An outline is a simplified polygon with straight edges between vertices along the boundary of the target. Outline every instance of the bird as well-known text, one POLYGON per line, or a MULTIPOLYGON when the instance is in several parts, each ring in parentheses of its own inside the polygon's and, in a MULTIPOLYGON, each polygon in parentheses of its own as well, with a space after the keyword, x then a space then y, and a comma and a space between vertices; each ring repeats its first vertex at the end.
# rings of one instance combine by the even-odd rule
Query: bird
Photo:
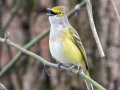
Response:
MULTIPOLYGON (((48 12, 47 16, 48 15, 49 16, 50 28, 49 44, 50 52, 51 54, 54 59, 60 62, 58 65, 59 68, 61 64, 67 65, 72 64, 73 64, 72 66, 68 68, 68 72, 69 71, 73 68, 74 68, 75 65, 78 66, 78 72, 80 68, 86 75, 90 77, 89 73, 89 69, 88 62, 85 50, 80 38, 80 37, 76 30, 70 25, 69 21, 65 12, 65 7, 63 6, 56 6, 52 8, 47 8, 48 12)), ((88 90, 93 90, 93 88, 92 84, 85 80, 87 87, 88 90)))

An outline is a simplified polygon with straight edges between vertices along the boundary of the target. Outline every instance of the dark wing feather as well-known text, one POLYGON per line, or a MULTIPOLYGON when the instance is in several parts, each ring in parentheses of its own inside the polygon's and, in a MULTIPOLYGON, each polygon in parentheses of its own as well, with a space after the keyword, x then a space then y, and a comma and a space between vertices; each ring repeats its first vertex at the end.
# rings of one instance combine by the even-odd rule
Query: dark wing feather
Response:
POLYGON ((82 54, 86 65, 86 69, 89 70, 89 68, 86 54, 85 50, 83 46, 80 38, 78 34, 75 29, 71 26, 69 29, 69 31, 77 47, 78 47, 82 54))

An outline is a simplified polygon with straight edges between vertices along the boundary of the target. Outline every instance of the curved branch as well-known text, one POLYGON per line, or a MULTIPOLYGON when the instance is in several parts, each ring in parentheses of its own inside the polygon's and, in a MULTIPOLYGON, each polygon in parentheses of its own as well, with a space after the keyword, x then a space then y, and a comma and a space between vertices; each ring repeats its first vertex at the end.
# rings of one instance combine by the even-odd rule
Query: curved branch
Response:
POLYGON ((86 0, 87 8, 89 18, 90 24, 92 31, 94 37, 99 51, 101 56, 101 57, 105 57, 105 55, 102 48, 100 41, 98 37, 96 29, 93 18, 92 10, 92 6, 90 0, 86 0))
MULTIPOLYGON (((41 62, 46 66, 54 67, 57 68, 57 64, 55 64, 51 63, 39 56, 34 53, 31 52, 19 46, 8 40, 5 42, 5 43, 11 46, 12 46, 17 49, 26 54, 35 58, 35 59, 40 61, 41 62)), ((78 75, 80 76, 92 84, 97 88, 101 90, 107 90, 104 88, 96 82, 82 72, 79 72, 78 75)), ((68 68, 63 66, 60 66, 61 69, 68 70, 68 68)), ((77 74, 77 71, 78 70, 72 69, 71 72, 77 74)), ((0 42, 4 43, 4 39, 2 38, 0 38, 0 42)), ((0 75, 1 75, 1 74, 0 73, 0 75)))

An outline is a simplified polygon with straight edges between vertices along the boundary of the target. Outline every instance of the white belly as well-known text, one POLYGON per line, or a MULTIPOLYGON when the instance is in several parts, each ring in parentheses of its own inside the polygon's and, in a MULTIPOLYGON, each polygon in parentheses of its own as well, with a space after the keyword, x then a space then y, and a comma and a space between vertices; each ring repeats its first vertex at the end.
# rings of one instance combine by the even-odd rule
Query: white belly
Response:
POLYGON ((55 41, 50 43, 49 42, 50 51, 53 58, 58 61, 62 63, 67 65, 72 63, 74 62, 70 62, 71 60, 68 60, 68 59, 64 53, 62 49, 64 48, 62 48, 63 46, 62 47, 63 44, 58 41, 57 42, 55 41), (69 62, 68 62, 68 61, 69 61, 69 62))

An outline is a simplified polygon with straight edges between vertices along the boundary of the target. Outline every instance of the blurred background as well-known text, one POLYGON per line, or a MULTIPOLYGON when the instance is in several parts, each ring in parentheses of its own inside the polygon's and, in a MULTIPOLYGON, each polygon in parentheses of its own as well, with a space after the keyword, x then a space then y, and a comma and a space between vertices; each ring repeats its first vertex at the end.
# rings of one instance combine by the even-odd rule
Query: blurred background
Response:
MULTIPOLYGON (((92 0, 93 14, 96 27, 99 36, 104 52, 106 56, 105 58, 101 58, 95 41, 90 27, 89 22, 86 6, 86 5, 82 6, 81 9, 74 14, 69 18, 69 20, 71 24, 78 32, 81 38, 83 44, 86 50, 90 68, 90 72, 91 78, 100 84, 108 90, 120 90, 120 73, 119 75, 120 67, 120 27, 113 7, 110 1, 111 0, 92 0)), ((13 42, 20 46, 23 46, 39 35, 47 29, 50 25, 48 19, 47 12, 46 8, 51 8, 58 5, 62 5, 66 7, 66 13, 68 13, 74 8, 76 4, 78 4, 84 0, 0 0, 0 33, 2 33, 4 29, 5 30, 10 33, 9 35, 9 39, 13 42)), ((42 74, 45 67, 42 63, 32 57, 22 54, 22 55, 10 69, 0 77, 0 82, 9 90, 86 90, 86 87, 83 79, 74 74, 68 72, 63 70, 61 71, 55 68, 50 67, 50 68, 49 72, 50 76, 46 73, 42 74)), ((48 35, 33 45, 29 50, 39 55, 50 62, 57 63, 52 58, 49 51, 49 42, 48 44, 49 37, 49 33, 48 35)), ((15 58, 15 56, 18 52, 18 50, 13 47, 9 46, 5 44, 0 44, 0 69, 2 70, 11 60, 15 58)), ((114 1, 120 15, 120 0, 114 0, 114 1)))

